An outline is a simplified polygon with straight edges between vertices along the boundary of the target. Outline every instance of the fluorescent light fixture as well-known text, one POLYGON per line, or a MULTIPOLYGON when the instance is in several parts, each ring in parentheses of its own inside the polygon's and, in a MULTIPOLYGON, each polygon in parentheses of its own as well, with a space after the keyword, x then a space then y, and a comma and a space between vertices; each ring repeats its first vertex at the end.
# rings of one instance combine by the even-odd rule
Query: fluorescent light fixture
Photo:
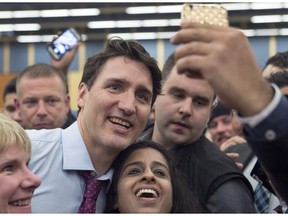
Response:
POLYGON ((21 24, 23 23, 19 24, 0 24, 0 32, 4 32, 17 31, 37 31, 41 29, 41 25, 37 23, 25 23, 21 24))
POLYGON ((41 36, 39 35, 22 35, 24 36, 19 36, 17 37, 17 41, 21 43, 30 43, 41 42, 41 36))
POLYGON ((142 25, 142 27, 155 27, 168 26, 169 24, 169 20, 165 19, 160 19, 158 20, 143 20, 142 25))
POLYGON ((85 8, 81 9, 70 9, 69 12, 70 16, 96 16, 100 14, 100 10, 96 8, 85 8))
POLYGON ((230 3, 225 4, 221 4, 221 6, 222 6, 229 11, 238 10, 249 10, 250 8, 250 4, 248 3, 230 3))
POLYGON ((157 6, 149 6, 133 7, 129 7, 124 11, 128 14, 143 14, 160 13, 180 13, 183 5, 182 4, 180 5, 175 5, 157 6))
POLYGON ((169 21, 169 25, 172 26, 180 26, 181 21, 180 17, 179 19, 170 19, 169 21))
POLYGON ((87 23, 87 27, 91 29, 100 29, 117 28, 121 28, 146 27, 158 27, 175 26, 179 26, 181 21, 180 19, 161 19, 155 20, 157 19, 152 19, 150 20, 130 20, 110 21, 92 21, 87 23))
POLYGON ((160 13, 180 13, 182 9, 183 5, 169 5, 165 6, 158 6, 157 8, 157 12, 160 13))
POLYGON ((169 39, 173 36, 174 36, 176 32, 158 32, 157 35, 158 39, 169 39))
POLYGON ((26 24, 22 23, 24 24, 14 24, 14 31, 37 31, 41 29, 41 25, 37 23, 24 23, 26 24))
POLYGON ((0 24, 0 32, 9 32, 14 30, 14 26, 11 24, 0 24))
POLYGON ((126 8, 125 12, 128 14, 146 14, 157 13, 157 7, 155 6, 144 6, 142 7, 130 7, 126 8))
POLYGON ((266 9, 279 9, 283 8, 283 6, 282 2, 254 2, 252 3, 251 4, 251 9, 255 10, 266 9))
POLYGON ((115 28, 116 26, 116 22, 114 21, 92 21, 87 23, 87 27, 91 29, 111 28, 115 28))
POLYGON ((20 11, 14 11, 13 14, 13 18, 28 18, 39 17, 40 15, 40 11, 36 10, 22 10, 20 11))
POLYGON ((282 22, 282 15, 265 15, 261 16, 262 15, 258 16, 252 16, 251 18, 251 22, 254 23, 267 23, 282 22))
MULTIPOLYGON (((161 13, 180 13, 182 8, 183 4, 179 4, 181 5, 175 5, 155 6, 149 6, 133 7, 129 7, 124 11, 128 14, 142 14, 161 13)), ((219 4, 229 11, 236 10, 247 10, 251 9, 251 7, 250 3, 228 3, 224 4, 219 4)), ((255 7, 263 7, 268 10, 270 5, 267 6, 266 4, 258 5, 256 4, 252 6, 255 7)), ((282 5, 271 3, 273 5, 270 8, 276 8, 280 7, 280 8, 284 5, 282 5)), ((194 3, 192 2, 191 2, 192 4, 194 3)))
POLYGON ((56 35, 41 35, 41 40, 38 42, 51 42, 55 36, 56 35))
POLYGON ((274 36, 279 34, 279 29, 258 29, 254 30, 256 31, 256 36, 274 36))
POLYGON ((116 37, 120 37, 125 40, 152 40, 157 38, 157 34, 154 32, 144 32, 140 33, 117 33, 109 34, 108 33, 107 38, 116 37))
POLYGON ((126 40, 147 40, 164 39, 169 39, 176 33, 174 32, 143 32, 141 33, 117 33, 109 34, 108 33, 107 38, 116 37, 120 37, 126 40))
POLYGON ((29 18, 48 17, 60 17, 79 16, 96 16, 100 14, 100 10, 96 8, 83 8, 79 9, 65 9, 45 10, 29 10, 9 11, 0 11, 0 19, 20 18, 29 18))
MULTIPOLYGON (((21 43, 34 43, 45 42, 45 43, 53 41, 52 40, 54 36, 55 38, 55 35, 21 35, 17 37, 16 40, 21 43)), ((87 35, 85 34, 81 34, 81 37, 82 41, 86 41, 87 39, 87 35)))
POLYGON ((119 28, 132 27, 130 28, 137 27, 141 27, 142 25, 141 26, 141 21, 137 20, 124 20, 120 21, 116 21, 116 27, 119 28))
POLYGON ((282 21, 284 22, 288 22, 288 15, 282 15, 282 21))
POLYGON ((68 17, 69 15, 69 10, 65 9, 56 9, 54 10, 43 10, 40 12, 40 16, 43 17, 68 17))
POLYGON ((9 19, 13 17, 13 12, 11 11, 0 11, 0 19, 9 19))
POLYGON ((279 32, 280 35, 284 36, 288 35, 288 28, 282 28, 284 29, 280 29, 279 32))

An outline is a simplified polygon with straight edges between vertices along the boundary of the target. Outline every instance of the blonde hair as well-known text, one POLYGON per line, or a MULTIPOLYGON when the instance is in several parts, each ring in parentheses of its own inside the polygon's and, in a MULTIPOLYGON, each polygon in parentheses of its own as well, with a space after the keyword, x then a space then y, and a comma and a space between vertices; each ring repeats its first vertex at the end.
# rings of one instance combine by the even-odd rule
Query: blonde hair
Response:
POLYGON ((23 149, 29 153, 30 156, 31 152, 31 142, 27 134, 23 128, 15 121, 3 113, 0 113, 0 153, 8 147, 14 145, 16 145, 22 149, 23 149))

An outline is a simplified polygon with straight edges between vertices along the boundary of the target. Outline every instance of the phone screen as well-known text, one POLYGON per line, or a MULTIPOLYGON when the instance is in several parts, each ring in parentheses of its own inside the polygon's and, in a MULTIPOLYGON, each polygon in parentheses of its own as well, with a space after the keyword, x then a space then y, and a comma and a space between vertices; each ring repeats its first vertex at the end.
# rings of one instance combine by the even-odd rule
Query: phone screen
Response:
POLYGON ((77 33, 74 29, 70 28, 65 31, 50 43, 47 48, 49 52, 55 60, 60 60, 63 55, 68 51, 72 49, 77 43, 80 39, 79 35, 77 33))

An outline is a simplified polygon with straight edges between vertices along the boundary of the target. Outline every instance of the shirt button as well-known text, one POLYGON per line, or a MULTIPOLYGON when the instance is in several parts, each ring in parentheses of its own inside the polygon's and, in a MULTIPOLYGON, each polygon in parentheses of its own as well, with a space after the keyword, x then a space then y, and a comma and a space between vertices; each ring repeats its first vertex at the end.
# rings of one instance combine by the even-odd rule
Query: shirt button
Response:
POLYGON ((266 139, 270 141, 275 140, 276 136, 276 133, 272 130, 267 130, 265 134, 266 139))
POLYGON ((93 171, 92 172, 91 170, 90 175, 94 177, 96 176, 96 173, 93 171))

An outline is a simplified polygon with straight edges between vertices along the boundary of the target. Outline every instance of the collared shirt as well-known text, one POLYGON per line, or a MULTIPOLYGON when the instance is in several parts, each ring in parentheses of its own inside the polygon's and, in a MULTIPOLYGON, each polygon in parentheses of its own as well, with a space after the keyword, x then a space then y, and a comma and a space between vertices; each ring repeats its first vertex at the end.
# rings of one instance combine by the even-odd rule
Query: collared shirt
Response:
MULTIPOLYGON (((32 200, 32 213, 77 213, 82 201, 82 199, 85 187, 85 183, 78 173, 79 170, 90 170, 95 172, 95 177, 101 180, 110 180, 111 183, 113 171, 109 170, 106 174, 98 177, 92 163, 84 142, 81 136, 77 122, 74 122, 71 126, 64 130, 59 128, 50 130, 26 130, 32 143, 32 152, 31 159, 29 163, 29 167, 34 173, 40 177, 42 182, 39 188, 35 190, 32 200)), ((105 193, 107 192, 109 185, 109 181, 105 181, 108 183, 102 189, 97 200, 96 211, 100 213, 104 211, 106 198, 105 193)))
POLYGON ((288 101, 282 94, 279 88, 275 84, 271 84, 275 92, 274 96, 272 100, 261 112, 256 115, 249 117, 239 117, 240 121, 245 124, 244 125, 245 136, 251 140, 260 141, 273 141, 287 133, 287 128, 288 117, 287 113, 288 101))

